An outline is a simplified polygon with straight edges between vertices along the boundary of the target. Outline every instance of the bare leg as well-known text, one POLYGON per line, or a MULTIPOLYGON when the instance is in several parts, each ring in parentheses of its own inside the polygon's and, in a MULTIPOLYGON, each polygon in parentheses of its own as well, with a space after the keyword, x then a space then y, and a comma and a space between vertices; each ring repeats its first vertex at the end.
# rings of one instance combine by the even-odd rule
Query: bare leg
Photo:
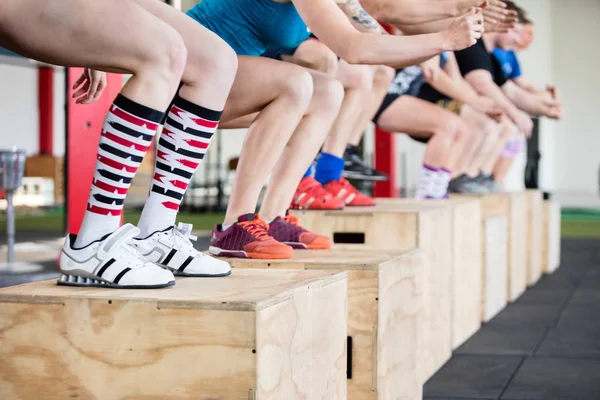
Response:
MULTIPOLYGON (((228 122, 234 121, 239 124, 241 117, 258 112, 246 135, 235 176, 225 219, 227 225, 234 223, 240 215, 255 212, 261 189, 298 125, 306 114, 313 94, 313 80, 310 73, 305 69, 296 65, 259 57, 242 57, 238 59, 238 72, 225 108, 221 128, 228 128, 228 122)), ((302 167, 307 167, 308 163, 302 167)))
POLYGON ((377 66, 374 73, 372 89, 366 100, 365 104, 351 135, 349 142, 350 145, 358 146, 363 135, 365 128, 371 121, 378 110, 386 94, 388 88, 395 76, 395 69, 385 66, 377 66))
MULTIPOLYGON (((513 164, 516 154, 512 154, 508 156, 502 155, 497 162, 493 169, 493 176, 495 181, 500 184, 503 184, 505 179, 513 164)), ((514 136, 511 136, 511 139, 514 139, 518 137, 518 131, 513 127, 512 131, 514 136)))
POLYGON ((213 110, 223 110, 227 98, 235 77, 237 69, 237 57, 234 51, 218 36, 185 14, 160 1, 152 0, 132 0, 177 30, 183 39, 188 52, 187 63, 183 73, 182 80, 183 85, 179 91, 181 97, 191 102, 213 110))
POLYGON ((494 167, 501 157, 501 155, 506 146, 506 145, 511 138, 516 136, 516 129, 514 124, 509 121, 507 117, 503 117, 501 130, 499 138, 494 145, 488 159, 482 164, 481 169, 482 174, 492 174, 494 167))
MULTIPOLYGON (((453 177, 466 173, 474 163, 478 155, 478 151, 482 150, 482 146, 487 137, 498 137, 500 125, 495 121, 489 118, 485 115, 476 111, 467 105, 463 105, 460 115, 472 134, 470 139, 466 144, 463 154, 459 159, 459 162, 455 171, 453 171, 453 177)), ((479 171, 480 165, 477 165, 476 175, 479 171)))
POLYGON ((133 73, 132 77, 121 91, 127 98, 154 109, 161 110, 166 109, 178 86, 187 57, 185 45, 176 31, 131 1, 107 0, 100 2, 91 2, 84 0, 50 0, 42 2, 31 0, 4 0, 0 6, 0 44, 23 55, 48 63, 66 66, 81 66, 107 71, 133 73))
POLYGON ((392 132, 401 132, 420 137, 431 137, 427 145, 423 163, 436 168, 444 168, 451 171, 457 166, 458 158, 462 153, 468 134, 468 130, 458 116, 450 112, 432 104, 410 96, 401 96, 389 108, 385 110, 379 119, 378 124, 382 129, 392 132))
POLYGON ((363 103, 365 98, 372 89, 372 67, 351 65, 344 61, 340 61, 337 78, 343 84, 345 91, 345 96, 339 113, 332 128, 323 145, 323 151, 341 158, 350 139, 352 133, 364 108, 363 103))
POLYGON ((340 83, 317 71, 311 71, 314 85, 314 94, 307 112, 302 121, 298 126, 275 167, 261 207, 261 214, 266 220, 271 220, 285 213, 289 206, 296 188, 307 168, 316 155, 338 114, 343 97, 343 88, 340 83))

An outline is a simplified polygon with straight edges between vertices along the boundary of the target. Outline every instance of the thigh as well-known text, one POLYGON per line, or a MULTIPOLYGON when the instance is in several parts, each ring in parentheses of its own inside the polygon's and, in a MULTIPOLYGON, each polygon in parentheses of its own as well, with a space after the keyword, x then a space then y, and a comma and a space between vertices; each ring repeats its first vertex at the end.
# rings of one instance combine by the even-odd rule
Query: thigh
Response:
POLYGON ((226 105, 222 119, 223 124, 233 121, 245 116, 259 112, 271 102, 284 93, 288 92, 305 91, 312 92, 311 78, 304 68, 297 65, 262 57, 244 56, 239 56, 237 74, 226 105))
POLYGON ((316 70, 327 73, 334 73, 337 68, 338 60, 337 55, 324 44, 316 39, 308 39, 300 44, 300 45, 292 55, 282 55, 282 60, 288 62, 294 63, 313 70, 316 70))
POLYGON ((200 62, 213 63, 214 58, 222 51, 229 51, 233 55, 233 51, 223 39, 184 13, 160 1, 154 0, 130 0, 137 3, 143 8, 175 29, 181 35, 185 42, 188 52, 188 57, 196 63, 200 62))
POLYGON ((389 106, 381 115, 378 120, 378 126, 385 130, 392 132, 399 132, 408 134, 412 136, 426 138, 430 137, 441 128, 452 124, 454 125, 460 123, 458 116, 450 112, 430 103, 408 95, 405 95, 400 97, 389 106))
POLYGON ((52 64, 67 66, 81 66, 104 70, 122 72, 134 72, 141 60, 145 60, 154 47, 164 42, 166 31, 172 32, 172 29, 130 0, 104 0, 100 1, 78 0, 2 0, 0 15, 0 44, 27 57, 52 64))

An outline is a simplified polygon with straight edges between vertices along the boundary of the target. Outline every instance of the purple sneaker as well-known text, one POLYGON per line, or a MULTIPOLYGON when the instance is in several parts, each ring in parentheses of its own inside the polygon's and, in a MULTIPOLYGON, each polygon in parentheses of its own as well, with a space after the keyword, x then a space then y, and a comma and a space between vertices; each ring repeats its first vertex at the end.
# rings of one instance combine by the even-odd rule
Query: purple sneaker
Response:
POLYGON ((234 224, 223 232, 221 225, 217 225, 213 231, 209 251, 212 255, 226 257, 250 258, 255 259, 284 259, 291 258, 293 254, 293 248, 287 245, 279 242, 268 234, 268 225, 258 215, 250 214, 246 214, 238 217, 238 222, 234 224))
POLYGON ((269 224, 268 234, 278 241, 290 246, 295 249, 330 249, 332 246, 332 242, 328 237, 311 232, 299 225, 298 218, 292 215, 287 215, 283 217, 278 217, 269 224))

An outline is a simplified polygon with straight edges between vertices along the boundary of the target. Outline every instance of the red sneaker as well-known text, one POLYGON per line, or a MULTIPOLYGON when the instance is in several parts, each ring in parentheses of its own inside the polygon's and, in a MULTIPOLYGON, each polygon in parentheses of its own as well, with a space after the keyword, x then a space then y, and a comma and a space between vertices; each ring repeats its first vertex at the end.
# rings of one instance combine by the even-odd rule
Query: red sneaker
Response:
POLYGON ((341 178, 337 181, 332 181, 324 185, 324 188, 336 198, 343 200, 346 206, 375 206, 376 203, 374 198, 364 195, 353 186, 351 185, 349 181, 344 178, 341 178))
POLYGON ((294 209, 327 210, 339 210, 344 208, 344 200, 335 197, 324 188, 318 181, 311 177, 307 177, 302 179, 294 195, 290 208, 294 209))
POLYGON ((234 224, 225 231, 221 231, 219 226, 214 228, 209 251, 212 255, 224 257, 234 257, 258 259, 284 259, 291 258, 293 254, 293 249, 289 246, 279 242, 272 238, 268 233, 268 225, 258 215, 248 214, 239 217, 238 222, 234 224))
POLYGON ((292 215, 287 215, 283 217, 278 217, 269 224, 268 234, 278 241, 290 246, 295 249, 306 249, 321 250, 330 249, 332 246, 332 242, 328 237, 311 232, 299 225, 298 218, 292 215))

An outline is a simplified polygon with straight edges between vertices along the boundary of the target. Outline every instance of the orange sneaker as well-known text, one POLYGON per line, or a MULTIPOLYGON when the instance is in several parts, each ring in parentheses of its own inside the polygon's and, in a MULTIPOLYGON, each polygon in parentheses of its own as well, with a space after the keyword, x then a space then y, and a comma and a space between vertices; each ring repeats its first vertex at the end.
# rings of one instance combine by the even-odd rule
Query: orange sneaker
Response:
POLYGON ((225 231, 221 231, 221 226, 216 226, 213 232, 209 249, 210 253, 216 256, 261 259, 287 259, 292 257, 293 253, 292 247, 282 243, 269 236, 267 223, 260 219, 259 215, 247 214, 239 217, 238 222, 234 224, 225 231))
POLYGON ((300 183, 294 195, 290 208, 294 209, 327 210, 339 210, 344 208, 344 202, 342 199, 336 198, 326 190, 323 187, 318 181, 311 177, 304 177, 300 183))
POLYGON ((295 249, 306 249, 321 250, 330 249, 332 246, 332 242, 328 237, 311 232, 299 225, 298 217, 289 214, 284 217, 278 217, 270 223, 268 233, 276 240, 290 246, 295 249))
POLYGON ((374 198, 364 195, 353 186, 349 181, 344 178, 341 178, 337 181, 332 181, 324 185, 324 188, 336 198, 343 200, 346 206, 375 206, 376 203, 374 198))

